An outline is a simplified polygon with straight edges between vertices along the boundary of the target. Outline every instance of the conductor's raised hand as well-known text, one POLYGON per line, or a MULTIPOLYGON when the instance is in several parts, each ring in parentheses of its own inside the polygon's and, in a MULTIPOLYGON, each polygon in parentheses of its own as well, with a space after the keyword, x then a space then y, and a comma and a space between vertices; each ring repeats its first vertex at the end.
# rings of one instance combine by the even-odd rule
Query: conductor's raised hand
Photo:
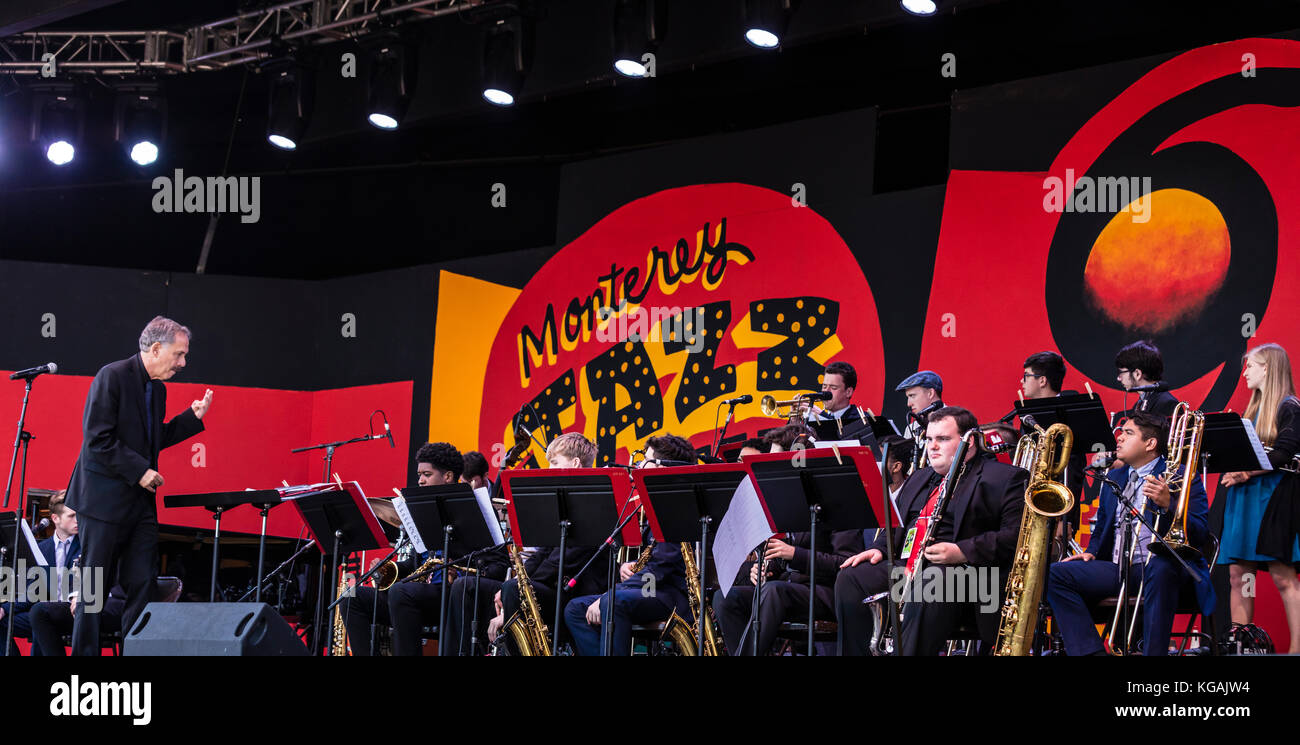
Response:
POLYGON ((213 396, 213 391, 207 388, 204 397, 193 401, 191 407, 197 419, 202 419, 205 415, 211 404, 213 396))

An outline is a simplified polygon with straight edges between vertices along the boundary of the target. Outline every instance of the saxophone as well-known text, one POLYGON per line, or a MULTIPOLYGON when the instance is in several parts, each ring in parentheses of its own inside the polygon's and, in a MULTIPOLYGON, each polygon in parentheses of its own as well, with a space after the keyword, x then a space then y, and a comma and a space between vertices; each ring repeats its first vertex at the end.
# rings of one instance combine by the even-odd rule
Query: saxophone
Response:
MULTIPOLYGON (((350 649, 342 616, 342 603, 335 606, 335 610, 332 627, 332 636, 330 652, 330 656, 350 656, 350 649)), ((347 568, 343 567, 340 571, 340 578, 336 597, 342 597, 344 593, 348 591, 347 582, 348 577, 347 568)))
POLYGON ((512 544, 508 548, 520 596, 520 608, 504 625, 503 630, 510 634, 522 656, 551 656, 551 650, 548 630, 543 620, 541 609, 536 599, 518 549, 512 544))
POLYGON ((1026 490, 1022 522, 1007 587, 994 655, 1003 656, 1025 656, 1031 654, 1037 625, 1049 552, 1053 538, 1052 529, 1054 519, 1070 511, 1074 503, 1074 495, 1060 481, 1072 448, 1073 435, 1069 427, 1058 422, 1043 430, 1026 434, 1018 445, 1014 462, 1030 471, 1030 477, 1026 490))
POLYGON ((685 567, 688 595, 692 617, 692 622, 688 624, 674 609, 667 622, 661 638, 669 638, 678 646, 683 656, 719 656, 722 647, 718 642, 718 635, 711 605, 707 604, 704 610, 707 614, 704 624, 704 647, 702 653, 697 650, 697 638, 696 631, 701 612, 700 605, 701 580, 690 543, 681 543, 681 553, 685 567))

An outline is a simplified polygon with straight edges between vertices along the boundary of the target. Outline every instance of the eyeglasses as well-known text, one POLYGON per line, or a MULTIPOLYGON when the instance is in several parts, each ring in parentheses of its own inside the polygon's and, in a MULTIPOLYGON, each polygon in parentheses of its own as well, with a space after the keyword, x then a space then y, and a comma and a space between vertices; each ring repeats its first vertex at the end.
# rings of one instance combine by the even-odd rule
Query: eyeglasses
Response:
POLYGON ((1029 373, 1024 373, 1021 378, 1022 382, 1030 378, 1034 378, 1045 377, 1044 375, 1040 375, 1029 373))
POLYGON ((1117 368, 1117 373, 1120 375, 1127 375, 1132 374, 1133 370, 1125 368, 1117 368))

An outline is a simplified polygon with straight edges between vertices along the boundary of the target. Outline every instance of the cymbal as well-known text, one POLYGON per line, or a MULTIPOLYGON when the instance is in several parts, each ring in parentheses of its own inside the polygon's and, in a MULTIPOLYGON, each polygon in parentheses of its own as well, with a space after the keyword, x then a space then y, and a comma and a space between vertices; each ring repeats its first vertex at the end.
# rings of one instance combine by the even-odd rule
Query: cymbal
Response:
POLYGON ((376 516, 379 520, 392 526, 400 528, 402 524, 395 508, 389 499, 367 497, 367 501, 370 505, 376 516))

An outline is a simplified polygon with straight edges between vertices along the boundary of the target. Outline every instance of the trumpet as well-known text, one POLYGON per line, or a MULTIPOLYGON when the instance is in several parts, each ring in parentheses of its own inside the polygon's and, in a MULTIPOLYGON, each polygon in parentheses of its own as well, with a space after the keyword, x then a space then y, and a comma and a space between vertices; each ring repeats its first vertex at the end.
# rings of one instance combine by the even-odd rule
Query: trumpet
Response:
MULTIPOLYGON (((1276 467, 1275 470, 1286 471, 1293 473, 1300 473, 1300 454, 1297 454, 1289 463, 1276 467)), ((1262 446, 1266 452, 1272 452, 1273 448, 1269 446, 1262 446)))
POLYGON ((809 393, 799 394, 796 398, 780 401, 771 395, 764 395, 760 400, 760 410, 766 416, 776 418, 784 418, 788 420, 793 420, 804 414, 799 408, 813 401, 830 399, 830 394, 825 392, 811 392, 809 393), (783 413, 782 409, 789 409, 783 413))

